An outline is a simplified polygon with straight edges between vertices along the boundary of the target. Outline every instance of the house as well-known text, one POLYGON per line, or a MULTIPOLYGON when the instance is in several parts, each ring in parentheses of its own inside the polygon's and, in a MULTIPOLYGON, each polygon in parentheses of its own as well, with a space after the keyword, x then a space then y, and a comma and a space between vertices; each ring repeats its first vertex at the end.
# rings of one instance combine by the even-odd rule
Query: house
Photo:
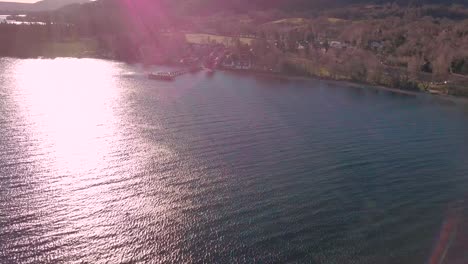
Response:
POLYGON ((346 44, 342 42, 338 41, 330 41, 329 44, 330 47, 335 48, 341 49, 346 48, 346 44))
POLYGON ((241 69, 248 70, 250 70, 252 67, 252 65, 250 61, 246 62, 248 61, 244 61, 240 63, 241 65, 241 69))
POLYGON ((248 70, 252 69, 253 65, 251 60, 246 57, 236 58, 235 58, 232 56, 229 55, 222 61, 221 66, 224 68, 229 69, 248 70))
POLYGON ((384 46, 384 45, 382 41, 370 41, 369 44, 369 46, 371 49, 378 50, 382 49, 384 46))
POLYGON ((308 48, 309 44, 309 42, 308 41, 302 40, 303 41, 299 41, 295 42, 297 43, 297 49, 300 50, 304 50, 308 48))

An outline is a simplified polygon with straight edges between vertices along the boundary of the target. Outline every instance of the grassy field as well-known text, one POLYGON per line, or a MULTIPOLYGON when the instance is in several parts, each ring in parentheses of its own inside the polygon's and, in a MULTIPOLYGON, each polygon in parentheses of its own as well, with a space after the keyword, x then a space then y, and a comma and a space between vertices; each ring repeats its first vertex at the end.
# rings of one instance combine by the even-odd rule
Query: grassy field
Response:
POLYGON ((275 21, 269 23, 271 24, 286 24, 301 25, 307 22, 307 20, 303 18, 288 18, 286 19, 277 20, 275 21))
POLYGON ((267 28, 271 28, 275 29, 282 28, 289 28, 287 29, 300 28, 306 26, 310 23, 310 20, 303 18, 285 18, 287 19, 282 19, 273 21, 260 25, 260 27, 267 28))
MULTIPOLYGON (((287 19, 283 19, 270 22, 265 24, 266 25, 279 25, 284 24, 282 25, 299 26, 305 25, 310 21, 304 18, 289 18, 287 19)), ((327 17, 327 21, 333 24, 338 23, 348 22, 348 20, 333 17, 329 17, 328 19, 327 17)))
POLYGON ((84 56, 95 55, 97 49, 97 45, 95 41, 89 40, 83 40, 79 41, 55 42, 48 42, 43 44, 41 48, 43 56, 48 57, 80 57, 84 56))
POLYGON ((330 17, 326 20, 328 20, 328 22, 332 23, 347 22, 348 20, 338 18, 330 17))
MULTIPOLYGON (((185 37, 188 43, 195 44, 204 44, 212 42, 223 44, 227 46, 231 46, 235 44, 236 38, 225 36, 206 34, 187 33, 189 34, 185 34, 185 37)), ((243 37, 239 38, 240 42, 244 44, 251 45, 254 40, 253 38, 248 38, 243 37)))

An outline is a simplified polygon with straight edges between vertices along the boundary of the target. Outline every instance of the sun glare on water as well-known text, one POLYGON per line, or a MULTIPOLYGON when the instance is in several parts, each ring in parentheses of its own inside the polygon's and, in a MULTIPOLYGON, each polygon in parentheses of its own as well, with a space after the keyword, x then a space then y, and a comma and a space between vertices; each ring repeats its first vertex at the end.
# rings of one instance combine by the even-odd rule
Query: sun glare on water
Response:
MULTIPOLYGON (((173 154, 170 149, 161 144, 149 141, 140 133, 138 121, 133 121, 133 101, 128 96, 138 83, 121 78, 127 66, 114 62, 90 59, 14 60, 8 68, 11 73, 6 79, 9 93, 5 101, 11 111, 6 113, 16 124, 14 132, 10 133, 17 148, 21 150, 21 156, 28 169, 16 173, 14 180, 21 183, 28 191, 26 196, 16 196, 15 200, 26 205, 15 209, 15 215, 30 215, 32 211, 37 218, 33 223, 42 227, 43 234, 35 239, 53 239, 48 245, 59 248, 46 256, 36 255, 34 263, 43 262, 43 258, 62 259, 64 263, 75 263, 70 259, 75 258, 78 263, 102 263, 94 260, 104 257, 109 262, 116 263, 135 256, 131 251, 140 246, 134 242, 140 238, 132 233, 135 228, 128 221, 130 216, 146 217, 150 219, 170 217, 166 204, 172 200, 160 198, 156 203, 153 197, 142 193, 142 188, 161 188, 157 181, 145 182, 145 177, 157 177, 159 164, 172 163, 173 154), (117 252, 111 252, 108 248, 117 245, 130 245, 117 252), (152 168, 152 175, 147 171, 152 168), (106 238, 112 238, 110 243, 106 238)), ((26 248, 20 255, 27 256, 32 250, 26 248)), ((32 227, 19 225, 18 229, 32 227)))
POLYGON ((102 138, 115 132, 113 125, 115 120, 112 107, 117 97, 117 91, 113 77, 117 70, 112 64, 96 60, 56 59, 58 60, 26 60, 16 65, 16 85, 24 102, 19 106, 25 108, 21 111, 27 120, 34 122, 35 131, 30 132, 45 139, 47 146, 42 146, 48 149, 54 156, 59 170, 63 169, 74 171, 86 168, 94 168, 108 150, 102 138))

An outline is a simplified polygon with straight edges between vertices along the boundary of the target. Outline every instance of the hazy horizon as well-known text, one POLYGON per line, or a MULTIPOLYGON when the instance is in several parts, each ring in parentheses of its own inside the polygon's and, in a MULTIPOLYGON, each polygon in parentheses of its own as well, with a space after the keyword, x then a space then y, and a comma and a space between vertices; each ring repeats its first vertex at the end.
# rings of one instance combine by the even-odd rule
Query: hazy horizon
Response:
POLYGON ((23 3, 35 3, 39 1, 33 0, 2 0, 4 1, 0 1, 0 3, 4 2, 23 3))

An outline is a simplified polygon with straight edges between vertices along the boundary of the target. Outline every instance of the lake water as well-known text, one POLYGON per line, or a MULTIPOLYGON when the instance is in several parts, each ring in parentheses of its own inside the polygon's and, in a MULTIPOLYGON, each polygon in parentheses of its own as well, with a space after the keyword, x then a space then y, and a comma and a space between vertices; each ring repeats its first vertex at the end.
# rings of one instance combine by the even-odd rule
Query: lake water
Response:
POLYGON ((468 105, 425 95, 410 95, 311 80, 292 80, 223 72, 208 75, 204 72, 182 76, 173 82, 150 81, 145 76, 145 71, 158 69, 101 60, 81 59, 29 60, 0 59, 0 263, 381 263, 427 263, 432 253, 449 242, 448 258, 461 260, 468 244, 458 245, 468 224, 464 218, 465 198, 468 188, 468 105), (445 235, 455 223, 457 236, 447 240, 445 235))

